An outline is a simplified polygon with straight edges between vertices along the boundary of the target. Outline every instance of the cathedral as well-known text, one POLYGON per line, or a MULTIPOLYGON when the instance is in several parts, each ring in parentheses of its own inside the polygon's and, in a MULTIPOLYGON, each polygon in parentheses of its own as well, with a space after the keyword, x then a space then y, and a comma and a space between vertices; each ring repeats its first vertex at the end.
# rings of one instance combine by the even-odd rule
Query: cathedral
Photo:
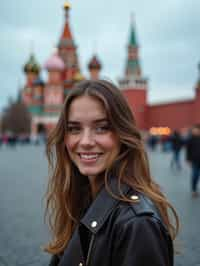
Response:
MULTIPOLYGON (((33 54, 31 54, 29 59, 24 66, 24 72, 26 76, 26 81, 21 93, 21 98, 28 108, 31 114, 32 119, 31 124, 31 134, 34 135, 45 132, 53 128, 58 119, 59 113, 66 95, 76 82, 85 79, 80 70, 77 52, 77 48, 70 27, 70 5, 67 1, 64 5, 65 19, 63 30, 56 49, 53 53, 47 60, 44 65, 44 69, 49 73, 45 82, 41 79, 40 74, 41 68, 33 54)), ((135 33, 135 29, 132 23, 128 42, 126 64, 123 77, 119 81, 118 86, 128 101, 135 116, 139 128, 144 131, 149 131, 155 134, 170 134, 171 130, 188 128, 195 123, 200 123, 200 78, 197 82, 195 88, 195 99, 168 103, 150 105, 147 98, 148 86, 148 81, 143 75, 140 64, 139 55, 139 48, 135 33)), ((91 79, 96 79, 100 78, 101 63, 95 54, 88 63, 88 67, 91 79)))

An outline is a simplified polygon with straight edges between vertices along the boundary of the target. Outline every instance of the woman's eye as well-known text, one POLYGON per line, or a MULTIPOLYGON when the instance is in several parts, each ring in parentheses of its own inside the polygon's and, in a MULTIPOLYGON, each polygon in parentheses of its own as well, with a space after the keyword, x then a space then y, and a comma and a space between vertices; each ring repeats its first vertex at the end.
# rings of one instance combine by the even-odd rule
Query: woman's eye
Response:
POLYGON ((69 126, 68 128, 67 126, 67 131, 70 133, 75 134, 80 132, 80 127, 74 126, 69 126))
POLYGON ((107 125, 103 126, 100 126, 96 127, 96 132, 99 133, 103 133, 108 131, 109 129, 110 131, 110 127, 107 125))

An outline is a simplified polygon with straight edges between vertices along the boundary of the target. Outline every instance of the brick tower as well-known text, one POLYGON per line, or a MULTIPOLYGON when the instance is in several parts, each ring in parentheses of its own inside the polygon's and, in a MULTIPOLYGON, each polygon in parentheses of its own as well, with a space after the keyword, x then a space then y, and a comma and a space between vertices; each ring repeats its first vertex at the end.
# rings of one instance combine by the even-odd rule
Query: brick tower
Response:
POLYGON ((136 119, 138 125, 141 129, 145 129, 146 127, 145 115, 147 103, 147 79, 143 77, 140 64, 139 53, 139 47, 136 36, 135 28, 135 24, 132 18, 130 30, 130 35, 127 50, 127 57, 124 76, 123 78, 119 80, 119 84, 120 88, 130 104, 136 119))

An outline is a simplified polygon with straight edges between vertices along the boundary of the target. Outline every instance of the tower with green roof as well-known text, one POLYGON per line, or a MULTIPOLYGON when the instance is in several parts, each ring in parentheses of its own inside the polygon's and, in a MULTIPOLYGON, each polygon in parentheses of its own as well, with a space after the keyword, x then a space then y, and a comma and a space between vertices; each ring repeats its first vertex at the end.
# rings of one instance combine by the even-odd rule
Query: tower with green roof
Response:
POLYGON ((139 55, 139 47, 137 38, 136 34, 135 23, 132 15, 131 21, 129 37, 127 48, 127 57, 126 59, 124 77, 121 79, 119 81, 120 86, 123 88, 127 86, 130 87, 137 87, 143 86, 141 87, 146 87, 147 83, 147 79, 145 79, 142 75, 140 60, 139 55))
POLYGON ((125 65, 124 75, 119 81, 119 86, 123 93, 127 99, 134 113, 139 127, 144 128, 145 126, 145 115, 147 104, 147 80, 142 74, 140 61, 139 54, 139 47, 135 28, 135 24, 133 20, 133 16, 132 15, 130 30, 128 43, 127 48, 127 55, 125 65))
POLYGON ((140 77, 141 75, 141 71, 139 59, 138 54, 138 45, 136 37, 136 35, 133 23, 131 23, 130 38, 129 37, 128 50, 128 54, 126 64, 125 74, 129 77, 133 76, 136 77, 140 77))

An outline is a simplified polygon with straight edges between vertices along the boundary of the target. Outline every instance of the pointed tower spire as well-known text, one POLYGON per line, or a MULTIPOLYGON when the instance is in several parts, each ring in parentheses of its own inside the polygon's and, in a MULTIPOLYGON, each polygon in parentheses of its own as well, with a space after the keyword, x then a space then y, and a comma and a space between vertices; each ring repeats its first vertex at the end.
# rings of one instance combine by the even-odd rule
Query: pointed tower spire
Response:
POLYGON ((65 65, 65 69, 63 75, 64 83, 67 84, 72 84, 70 83, 74 81, 74 75, 76 75, 76 73, 80 73, 80 69, 78 59, 76 48, 77 48, 74 42, 72 34, 70 27, 69 14, 71 7, 72 6, 68 3, 70 2, 65 2, 64 6, 65 16, 65 21, 63 31, 60 38, 58 45, 58 53, 60 57, 61 57, 65 65))
POLYGON ((135 29, 135 24, 134 13, 132 13, 131 16, 131 28, 130 33, 129 46, 138 47, 136 36, 135 29))
POLYGON ((140 77, 141 75, 141 71, 139 59, 138 50, 139 47, 137 41, 136 37, 135 26, 134 16, 135 15, 131 14, 131 19, 130 36, 128 46, 128 53, 126 65, 125 74, 128 77, 140 77))
POLYGON ((200 89, 200 63, 198 63, 198 76, 196 88, 199 89, 200 89))
POLYGON ((130 29, 127 48, 127 57, 125 65, 124 77, 123 78, 119 80, 120 88, 123 89, 131 88, 132 89, 146 89, 147 87, 147 79, 142 76, 141 66, 140 65, 139 52, 139 48, 138 41, 136 35, 135 17, 133 13, 132 12, 131 17, 130 29))
POLYGON ((199 81, 200 79, 200 63, 198 63, 198 73, 199 71, 198 75, 199 81))
POLYGON ((90 78, 93 79, 99 79, 99 74, 102 67, 101 63, 98 58, 96 54, 95 53, 91 59, 88 64, 88 68, 90 73, 90 78))
POLYGON ((66 1, 64 5, 65 15, 65 21, 64 28, 59 41, 58 48, 68 47, 72 46, 73 48, 74 44, 72 34, 70 29, 69 20, 69 11, 71 7, 69 3, 67 2, 66 1))

